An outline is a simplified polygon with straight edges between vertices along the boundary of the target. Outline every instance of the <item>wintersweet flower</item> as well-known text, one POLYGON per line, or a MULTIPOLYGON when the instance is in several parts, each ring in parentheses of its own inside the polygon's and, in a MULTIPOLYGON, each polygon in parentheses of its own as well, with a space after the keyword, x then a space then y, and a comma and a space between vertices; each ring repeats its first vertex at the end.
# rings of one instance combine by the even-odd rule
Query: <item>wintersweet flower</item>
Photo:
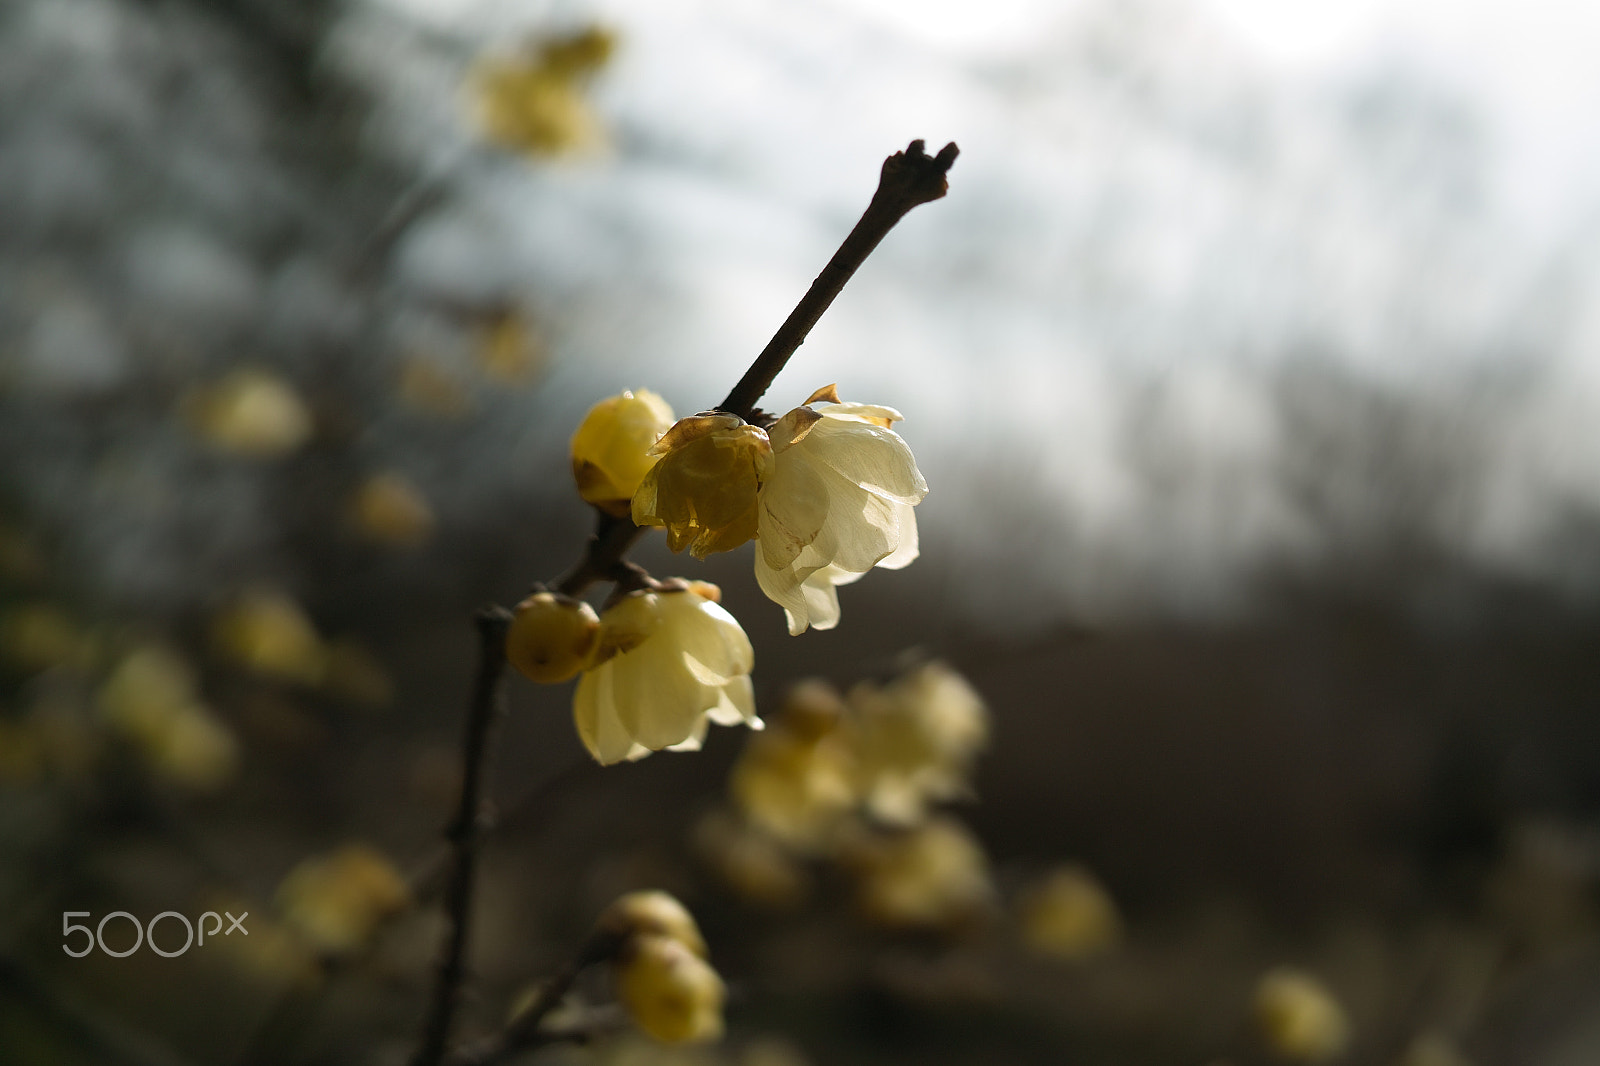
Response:
POLYGON ((645 935, 632 938, 621 950, 615 969, 618 998, 636 1025, 648 1035, 664 1043, 697 1043, 717 1040, 723 1033, 722 1010, 727 991, 721 978, 705 959, 681 941, 667 936, 645 935))
POLYGON ((1021 902, 1021 929, 1025 945, 1037 953, 1068 961, 1082 961, 1102 955, 1115 947, 1122 935, 1122 923, 1115 901, 1092 873, 1079 865, 1062 865, 1053 870, 1040 882, 1030 887, 1021 902))
POLYGON ((983 849, 969 831, 954 819, 937 818, 907 832, 864 835, 845 849, 845 858, 857 876, 857 903, 867 918, 881 925, 897 928, 954 929, 983 917, 993 904, 995 895, 983 849))
POLYGON ((756 715, 749 673, 753 666, 752 645, 735 619, 716 602, 721 592, 712 584, 696 582, 631 593, 601 614, 599 645, 574 694, 574 714, 580 739, 602 765, 641 758, 655 750, 698 750, 710 722, 727 726, 743 722, 758 730, 763 724, 756 715))
POLYGON ((572 437, 570 448, 573 474, 581 496, 590 503, 620 517, 628 514, 631 500, 645 476, 659 457, 650 450, 675 421, 670 407, 656 393, 642 389, 635 392, 627 390, 597 403, 587 414, 572 437))
POLYGON ((955 798, 966 793, 973 760, 988 739, 988 711, 981 697, 959 673, 940 661, 926 662, 883 686, 862 682, 850 690, 852 738, 862 796, 869 811, 880 821, 907 825, 922 819, 930 802, 955 798))
POLYGON ((758 496, 773 467, 773 449, 765 431, 732 414, 711 411, 677 421, 650 450, 660 460, 647 472, 632 499, 632 520, 639 525, 665 526, 671 551, 680 552, 686 548, 697 558, 737 547, 757 536, 758 496))
POLYGON ((1263 1040, 1275 1055, 1283 1059, 1302 1062, 1321 1062, 1338 1056, 1349 1043, 1349 1023, 1343 1008, 1321 981, 1305 972, 1289 968, 1277 968, 1264 975, 1257 986, 1254 1006, 1257 1026, 1263 1040))
POLYGON ((756 576, 763 593, 785 609, 791 634, 835 627, 840 615, 836 587, 856 580, 873 567, 903 568, 918 556, 918 543, 913 507, 925 497, 927 487, 908 445, 889 427, 904 416, 890 407, 840 402, 831 384, 785 415, 769 431, 773 458, 771 472, 762 487, 757 524, 756 576))
POLYGON ((796 685, 786 698, 782 713, 768 730, 750 740, 730 773, 730 793, 747 821, 789 847, 810 851, 824 845, 858 800, 854 759, 842 724, 845 708, 839 693, 828 683, 814 678, 796 685))

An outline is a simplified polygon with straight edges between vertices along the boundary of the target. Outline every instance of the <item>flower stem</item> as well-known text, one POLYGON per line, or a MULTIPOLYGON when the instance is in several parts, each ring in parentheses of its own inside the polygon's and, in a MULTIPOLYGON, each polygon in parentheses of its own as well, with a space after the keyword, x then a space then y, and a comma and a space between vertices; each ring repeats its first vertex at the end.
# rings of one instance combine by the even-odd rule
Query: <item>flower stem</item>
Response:
POLYGON ((435 1066, 442 1061, 450 1036, 466 968, 466 954, 470 937, 473 899, 477 877, 477 862, 487 820, 485 806, 496 728, 504 715, 503 678, 505 670, 505 640, 512 616, 503 608, 494 605, 478 612, 479 658, 463 740, 463 774, 458 808, 446 832, 454 853, 445 902, 450 926, 449 939, 439 965, 421 1042, 412 1066, 435 1066))
POLYGON ((749 420, 757 402, 855 272, 888 233, 914 207, 943 197, 948 189, 946 176, 959 151, 952 141, 933 157, 926 155, 923 140, 913 140, 906 150, 886 158, 880 174, 880 183, 863 215, 802 299, 718 409, 749 420))

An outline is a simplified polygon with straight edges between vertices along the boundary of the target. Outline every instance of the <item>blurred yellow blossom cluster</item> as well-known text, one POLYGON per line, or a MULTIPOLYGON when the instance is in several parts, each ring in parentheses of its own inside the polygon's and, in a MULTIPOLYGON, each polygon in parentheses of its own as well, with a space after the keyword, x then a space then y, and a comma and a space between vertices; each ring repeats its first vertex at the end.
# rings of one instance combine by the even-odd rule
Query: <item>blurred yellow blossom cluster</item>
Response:
POLYGON ((613 33, 598 27, 590 27, 574 34, 529 42, 516 54, 482 60, 472 78, 477 112, 485 135, 504 146, 536 156, 548 156, 597 146, 603 142, 603 126, 583 95, 587 83, 609 60, 617 44, 613 33))

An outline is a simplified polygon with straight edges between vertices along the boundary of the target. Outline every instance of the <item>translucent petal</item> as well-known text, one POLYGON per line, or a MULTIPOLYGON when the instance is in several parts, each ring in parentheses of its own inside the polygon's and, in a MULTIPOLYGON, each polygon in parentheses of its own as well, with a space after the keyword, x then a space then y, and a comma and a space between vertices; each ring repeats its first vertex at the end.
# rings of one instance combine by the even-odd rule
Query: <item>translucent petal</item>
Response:
POLYGON ((898 502, 864 490, 829 468, 823 467, 822 476, 828 487, 831 506, 827 523, 814 542, 819 558, 848 571, 865 572, 898 547, 898 502))
POLYGON ((816 539, 829 515, 831 503, 828 484, 805 455, 803 447, 782 451, 775 457, 774 472, 761 493, 757 535, 759 551, 770 566, 782 568, 792 562, 802 549, 816 539))
POLYGON ((888 429, 852 419, 824 417, 799 445, 814 460, 830 467, 848 480, 874 493, 912 502, 920 501, 928 490, 909 447, 899 435, 888 429))
POLYGON ((899 539, 897 548, 889 555, 877 562, 878 567, 889 569, 901 569, 908 565, 919 556, 919 539, 913 505, 909 503, 897 503, 896 510, 899 539))

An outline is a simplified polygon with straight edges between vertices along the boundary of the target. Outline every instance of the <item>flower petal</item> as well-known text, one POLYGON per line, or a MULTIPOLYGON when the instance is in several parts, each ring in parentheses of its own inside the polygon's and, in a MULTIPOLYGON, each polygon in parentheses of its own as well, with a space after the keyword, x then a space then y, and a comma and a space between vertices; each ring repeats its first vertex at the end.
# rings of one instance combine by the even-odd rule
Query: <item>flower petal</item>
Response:
POLYGON ((918 502, 926 495, 927 487, 909 447, 902 438, 891 430, 862 421, 839 417, 826 417, 814 426, 801 445, 814 460, 830 467, 849 481, 873 493, 911 502, 918 502))

